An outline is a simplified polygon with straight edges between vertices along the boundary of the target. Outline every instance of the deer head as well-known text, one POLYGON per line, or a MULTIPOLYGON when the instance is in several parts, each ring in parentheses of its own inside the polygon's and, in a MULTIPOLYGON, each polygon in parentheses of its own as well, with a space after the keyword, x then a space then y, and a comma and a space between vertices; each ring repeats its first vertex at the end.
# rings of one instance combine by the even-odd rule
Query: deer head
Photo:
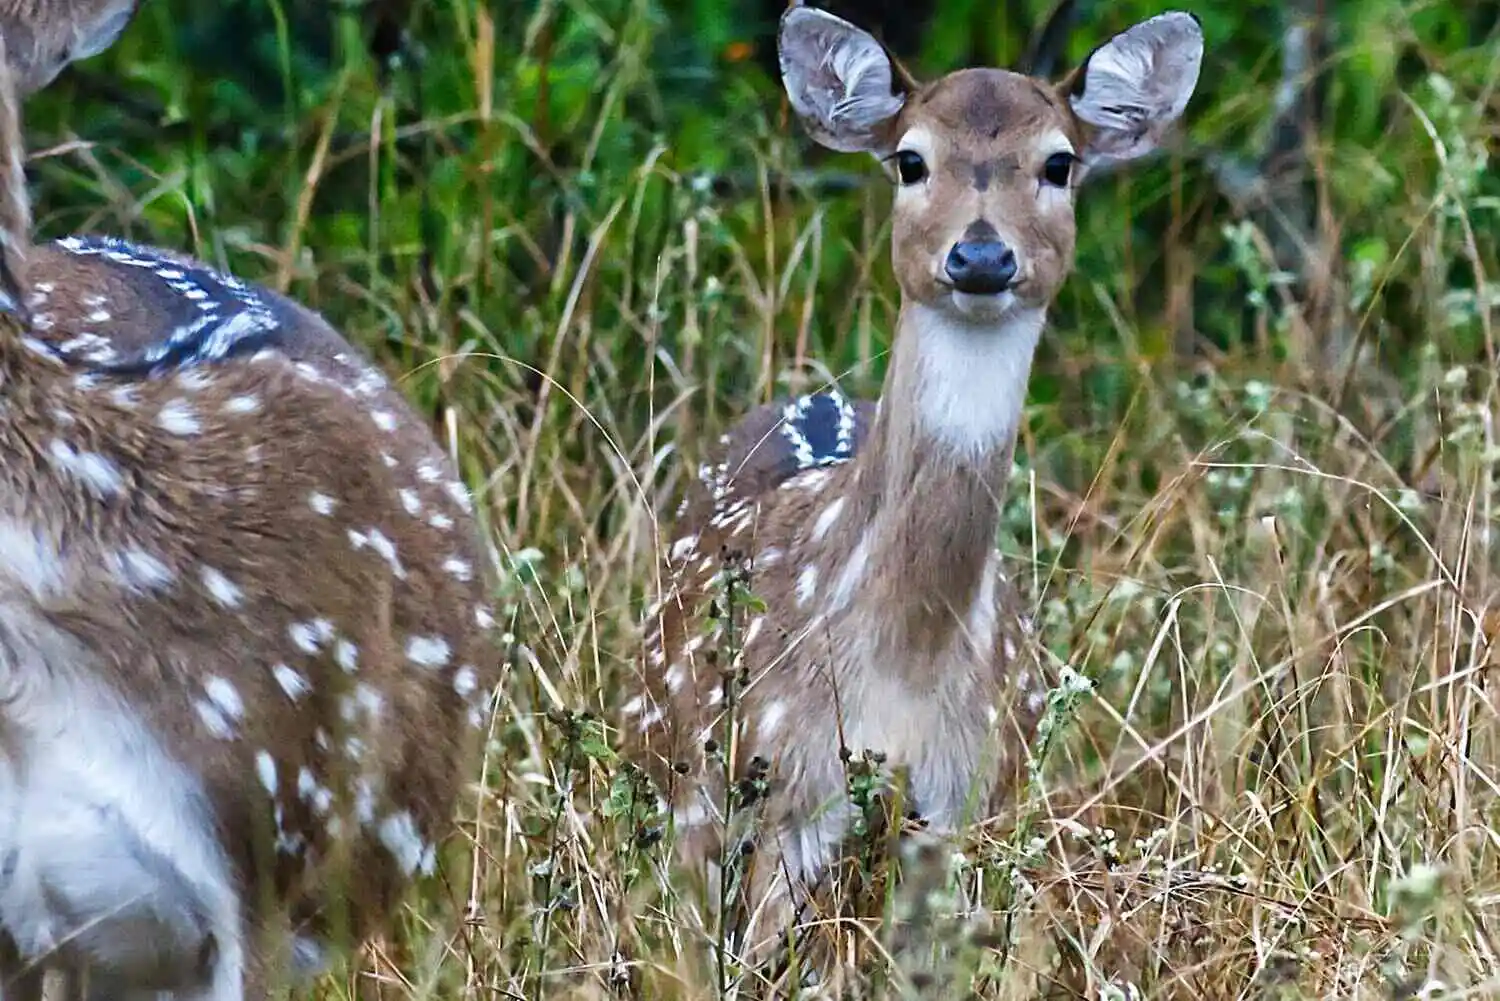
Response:
POLYGON ((1041 309, 1051 302, 1072 267, 1075 241, 1074 195, 1090 168, 1103 162, 1131 160, 1149 153, 1184 110, 1197 82, 1203 47, 1198 21, 1190 14, 1171 11, 1141 22, 1096 48, 1081 67, 1057 85, 1003 69, 969 68, 921 85, 893 61, 875 38, 845 21, 815 8, 794 6, 783 15, 780 30, 781 68, 791 105, 814 139, 831 149, 876 155, 898 184, 893 210, 892 257, 904 298, 964 318, 993 321, 1014 310, 1041 309))

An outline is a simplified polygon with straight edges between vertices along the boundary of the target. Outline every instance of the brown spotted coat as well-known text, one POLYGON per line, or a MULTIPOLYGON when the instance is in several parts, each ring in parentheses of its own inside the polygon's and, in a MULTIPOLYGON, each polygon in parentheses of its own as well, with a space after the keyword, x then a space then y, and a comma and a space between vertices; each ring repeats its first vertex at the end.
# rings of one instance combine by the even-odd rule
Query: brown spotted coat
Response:
POLYGON ((88 975, 116 996, 154 990, 218 1001, 260 996, 292 973, 384 929, 411 880, 435 871, 499 675, 486 582, 488 566, 466 489, 423 421, 373 365, 312 311, 181 256, 106 238, 71 238, 31 248, 18 162, 21 156, 17 94, 0 70, 0 152, 8 180, 3 236, 23 300, 0 315, 0 849, 8 876, 0 891, 0 976, 47 966, 88 975))
POLYGON ((783 929, 792 909, 840 853, 851 818, 844 760, 867 749, 882 753, 890 774, 904 775, 905 805, 941 831, 995 814, 1012 794, 1046 701, 1046 685, 1022 642, 1027 626, 1002 573, 995 540, 1032 359, 1049 306, 1073 266, 1075 187, 1089 166, 1146 153, 1181 112, 1196 82, 1203 41, 1195 20, 1178 12, 1151 19, 1108 41, 1060 86, 999 69, 967 68, 922 85, 892 65, 877 41, 835 16, 798 4, 783 16, 780 39, 783 77, 793 108, 816 140, 837 150, 870 152, 886 163, 893 181, 892 259, 903 300, 878 408, 829 392, 756 410, 725 438, 669 538, 662 599, 647 615, 640 687, 622 706, 620 725, 627 743, 653 773, 676 822, 679 854, 689 867, 717 875, 716 863, 751 838, 747 907, 761 914, 742 942, 752 950, 783 929), (1000 286, 962 292, 953 261, 962 247, 1005 249, 1015 266, 1000 286), (770 785, 756 804, 757 827, 725 826, 724 754, 735 782, 765 769, 770 785), (754 601, 725 609, 725 563, 743 562, 754 601))

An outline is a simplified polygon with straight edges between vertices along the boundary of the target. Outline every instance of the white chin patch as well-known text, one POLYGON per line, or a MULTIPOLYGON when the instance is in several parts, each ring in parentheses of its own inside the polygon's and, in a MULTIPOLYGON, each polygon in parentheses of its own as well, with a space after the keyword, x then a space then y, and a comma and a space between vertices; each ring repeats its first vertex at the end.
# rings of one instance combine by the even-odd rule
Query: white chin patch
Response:
POLYGON ((979 321, 1001 319, 1012 311, 1017 303, 1013 292, 1007 291, 991 295, 979 295, 953 290, 950 294, 955 308, 959 314, 971 319, 979 321))

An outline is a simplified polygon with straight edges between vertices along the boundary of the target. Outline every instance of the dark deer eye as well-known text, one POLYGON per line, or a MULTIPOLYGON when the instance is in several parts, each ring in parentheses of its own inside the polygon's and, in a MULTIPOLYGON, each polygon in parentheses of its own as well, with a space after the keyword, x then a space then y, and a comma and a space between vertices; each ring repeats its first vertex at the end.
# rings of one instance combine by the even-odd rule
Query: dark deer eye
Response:
POLYGON ((1066 187, 1070 181, 1071 170, 1076 158, 1070 153, 1063 152, 1054 154, 1048 157, 1044 164, 1043 177, 1046 183, 1056 187, 1066 187))
POLYGON ((902 184, 907 185, 917 183, 927 176, 927 169, 925 163, 919 154, 911 150, 900 150, 895 155, 898 176, 902 184))

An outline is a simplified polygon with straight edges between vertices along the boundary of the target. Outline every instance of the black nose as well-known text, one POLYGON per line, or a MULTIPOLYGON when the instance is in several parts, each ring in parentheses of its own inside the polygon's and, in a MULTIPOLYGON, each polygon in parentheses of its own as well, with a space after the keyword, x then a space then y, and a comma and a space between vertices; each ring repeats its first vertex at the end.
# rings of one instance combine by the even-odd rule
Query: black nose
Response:
POLYGON ((996 241, 964 241, 953 246, 946 259, 945 270, 955 289, 965 293, 984 295, 997 294, 1006 290, 1016 275, 1018 266, 1015 254, 1004 242, 996 241))

